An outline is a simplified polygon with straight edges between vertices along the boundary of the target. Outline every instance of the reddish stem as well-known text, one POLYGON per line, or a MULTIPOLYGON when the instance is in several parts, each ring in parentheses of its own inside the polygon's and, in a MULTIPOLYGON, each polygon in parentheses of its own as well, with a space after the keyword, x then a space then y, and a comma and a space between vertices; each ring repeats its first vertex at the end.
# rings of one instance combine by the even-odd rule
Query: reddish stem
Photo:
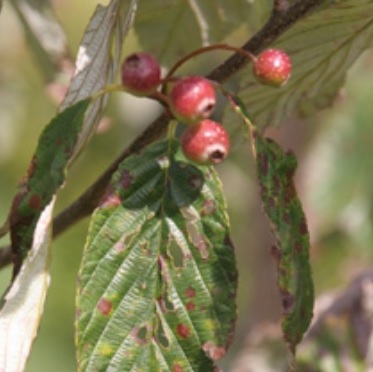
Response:
POLYGON ((158 91, 156 91, 149 96, 147 98, 153 99, 157 101, 166 108, 169 106, 169 101, 167 96, 162 93, 158 91))
POLYGON ((165 78, 163 79, 162 92, 164 92, 165 86, 169 81, 174 79, 173 76, 177 69, 181 67, 185 63, 192 58, 196 56, 210 51, 219 50, 226 50, 238 53, 253 62, 257 61, 256 60, 256 56, 249 52, 241 48, 228 45, 229 44, 214 44, 209 46, 203 47, 192 52, 186 55, 177 62, 170 70, 167 74, 165 78))

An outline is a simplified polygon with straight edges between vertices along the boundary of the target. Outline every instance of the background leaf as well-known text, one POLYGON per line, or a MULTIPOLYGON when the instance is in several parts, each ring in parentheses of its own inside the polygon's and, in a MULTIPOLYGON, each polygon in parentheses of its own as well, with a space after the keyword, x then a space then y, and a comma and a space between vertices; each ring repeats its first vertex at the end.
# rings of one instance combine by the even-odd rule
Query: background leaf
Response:
POLYGON ((371 315, 372 311, 371 294, 370 289, 373 283, 373 269, 360 272, 351 282, 348 287, 334 293, 325 293, 317 299, 315 307, 315 317, 304 341, 299 347, 298 356, 302 370, 315 369, 321 371, 344 371, 346 364, 351 371, 369 371, 372 367, 372 355, 371 344, 373 324, 371 315))
MULTIPOLYGON (((240 76, 241 84, 239 95, 247 107, 253 120, 258 127, 277 126, 290 116, 296 113, 301 114, 309 114, 328 106, 332 103, 337 92, 344 82, 346 71, 363 51, 373 45, 373 4, 371 0, 342 0, 342 1, 326 3, 322 10, 314 13, 299 22, 280 37, 273 47, 277 47, 286 51, 290 56, 293 62, 293 74, 287 85, 280 90, 254 83, 251 67, 246 68, 240 76)), ((227 111, 227 122, 232 121, 231 113, 227 111)))
POLYGON ((166 140, 149 146, 142 154, 133 156, 124 161, 114 176, 110 190, 95 213, 91 225, 80 272, 80 285, 77 301, 78 308, 77 329, 78 361, 80 371, 90 371, 93 367, 102 370, 151 370, 174 371, 213 370, 213 361, 222 357, 231 341, 235 316, 235 297, 237 276, 232 244, 229 237, 228 222, 225 205, 217 176, 212 168, 191 166, 181 157, 178 144, 170 145, 166 140))
POLYGON ((53 11, 50 0, 32 0, 28 1, 22 0, 11 0, 10 3, 13 7, 18 17, 22 24, 29 46, 32 50, 43 73, 47 80, 50 81, 54 79, 56 74, 60 72, 61 66, 68 56, 66 36, 53 11))
POLYGON ((226 38, 229 34, 243 25, 247 25, 249 20, 252 21, 250 31, 253 32, 267 16, 272 2, 267 0, 255 1, 251 4, 243 0, 223 0, 212 4, 210 0, 189 0, 185 1, 165 0, 148 0, 139 2, 139 7, 134 26, 143 49, 152 53, 158 57, 162 63, 168 66, 173 65, 177 59, 189 52, 202 46, 216 43, 226 38))

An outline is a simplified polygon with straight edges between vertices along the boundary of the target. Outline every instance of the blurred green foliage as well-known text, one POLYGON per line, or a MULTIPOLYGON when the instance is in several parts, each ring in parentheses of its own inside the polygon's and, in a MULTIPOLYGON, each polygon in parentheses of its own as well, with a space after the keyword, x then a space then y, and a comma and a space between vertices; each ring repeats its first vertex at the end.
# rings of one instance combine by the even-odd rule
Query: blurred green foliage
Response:
POLYGON ((373 175, 372 171, 373 139, 373 107, 371 103, 373 78, 372 52, 366 52, 349 73, 347 83, 331 109, 321 113, 313 120, 315 131, 313 141, 304 160, 304 178, 303 182, 304 202, 310 216, 311 225, 315 231, 314 238, 314 267, 316 283, 319 290, 347 283, 351 277, 362 269, 371 266, 373 255, 372 245, 373 241, 373 175))

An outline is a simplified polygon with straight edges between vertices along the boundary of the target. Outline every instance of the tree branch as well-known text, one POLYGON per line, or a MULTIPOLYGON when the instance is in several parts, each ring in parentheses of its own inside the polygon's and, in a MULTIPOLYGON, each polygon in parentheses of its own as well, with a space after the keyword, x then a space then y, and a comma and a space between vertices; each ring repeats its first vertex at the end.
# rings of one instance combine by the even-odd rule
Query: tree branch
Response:
POLYGON ((373 268, 361 273, 351 281, 349 285, 339 294, 324 295, 318 298, 315 305, 315 315, 313 320, 300 349, 300 355, 306 355, 312 348, 314 355, 332 355, 337 358, 344 353, 342 350, 351 350, 353 355, 353 360, 365 361, 366 370, 373 366, 372 338, 373 320, 373 304, 372 300, 373 288, 373 268), (334 340, 338 343, 338 347, 332 342, 326 344, 318 341, 327 339, 334 340))
POLYGON ((322 310, 314 315, 315 317, 306 335, 306 340, 311 339, 317 335, 327 321, 332 317, 337 317, 351 312, 356 304, 356 303, 360 303, 364 300, 365 293, 364 289, 368 283, 371 285, 373 284, 373 268, 360 274, 355 278, 352 281, 346 289, 341 293, 333 298, 332 302, 322 310))
MULTIPOLYGON (((74 202, 58 215, 54 218, 54 236, 57 236, 79 220, 91 214, 96 207, 110 181, 112 175, 122 161, 130 155, 140 151, 146 146, 163 135, 166 131, 170 117, 167 113, 163 113, 126 149, 117 158, 87 190, 74 202)), ((281 35, 286 30, 317 6, 321 4, 324 0, 300 0, 296 3, 286 10, 279 11, 278 8, 279 1, 275 0, 273 10, 269 19, 262 29, 253 36, 253 37, 241 48, 255 55, 267 47, 281 35)), ((241 69, 249 62, 242 54, 236 53, 207 75, 209 79, 220 83, 224 82, 241 69)), ((0 269, 5 266, 11 263, 11 252, 10 247, 6 247, 0 250, 0 269)))
POLYGON ((273 12, 275 12, 280 14, 286 12, 289 8, 289 1, 287 0, 274 0, 273 12))

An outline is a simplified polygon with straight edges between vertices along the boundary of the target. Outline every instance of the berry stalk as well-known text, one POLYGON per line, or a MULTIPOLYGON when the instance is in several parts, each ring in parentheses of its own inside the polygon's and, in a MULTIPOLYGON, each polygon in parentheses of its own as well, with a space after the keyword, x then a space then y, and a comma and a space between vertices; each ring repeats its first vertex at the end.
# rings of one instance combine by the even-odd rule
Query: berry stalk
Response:
POLYGON ((177 70, 185 63, 192 58, 210 51, 219 50, 225 50, 238 53, 246 58, 252 62, 256 62, 256 56, 249 52, 241 48, 236 47, 225 44, 214 44, 209 46, 203 47, 192 52, 187 54, 176 63, 169 71, 165 77, 163 81, 163 86, 162 90, 165 90, 165 85, 169 80, 173 78, 173 76, 177 70))

